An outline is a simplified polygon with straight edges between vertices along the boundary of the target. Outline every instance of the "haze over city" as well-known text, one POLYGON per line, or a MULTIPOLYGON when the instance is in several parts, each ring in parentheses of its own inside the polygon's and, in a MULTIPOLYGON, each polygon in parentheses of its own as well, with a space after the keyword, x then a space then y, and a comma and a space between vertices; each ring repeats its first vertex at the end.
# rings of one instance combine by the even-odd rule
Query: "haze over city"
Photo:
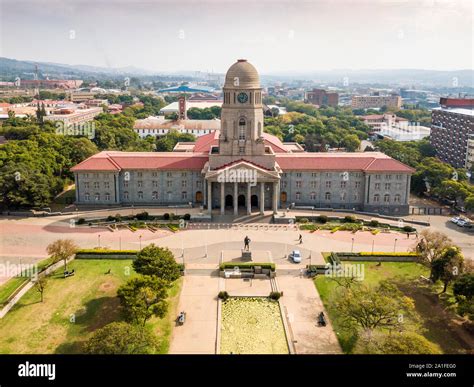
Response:
POLYGON ((152 71, 170 72, 185 71, 203 71, 224 72, 237 57, 249 58, 264 74, 329 70, 334 69, 411 69, 455 70, 472 68, 472 3, 467 0, 452 1, 438 0, 388 0, 368 1, 364 0, 276 1, 211 1, 201 2, 180 0, 176 2, 101 0, 95 2, 82 0, 54 1, 33 1, 1 0, 1 56, 16 59, 71 64, 81 64, 116 68, 131 66, 152 71))

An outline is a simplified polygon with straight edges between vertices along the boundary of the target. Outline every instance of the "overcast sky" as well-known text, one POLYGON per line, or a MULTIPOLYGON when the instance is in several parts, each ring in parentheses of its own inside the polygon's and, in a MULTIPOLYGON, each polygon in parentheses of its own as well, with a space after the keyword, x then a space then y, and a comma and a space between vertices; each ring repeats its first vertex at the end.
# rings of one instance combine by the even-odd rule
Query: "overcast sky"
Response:
POLYGON ((468 0, 315 0, 311 1, 225 0, 214 1, 66 0, 1 0, 1 20, 0 55, 10 58, 61 63, 117 67, 131 66, 158 71, 194 70, 223 72, 238 58, 246 58, 263 73, 312 71, 336 69, 374 69, 417 68, 442 70, 471 69, 473 64, 473 37, 472 2, 468 0))

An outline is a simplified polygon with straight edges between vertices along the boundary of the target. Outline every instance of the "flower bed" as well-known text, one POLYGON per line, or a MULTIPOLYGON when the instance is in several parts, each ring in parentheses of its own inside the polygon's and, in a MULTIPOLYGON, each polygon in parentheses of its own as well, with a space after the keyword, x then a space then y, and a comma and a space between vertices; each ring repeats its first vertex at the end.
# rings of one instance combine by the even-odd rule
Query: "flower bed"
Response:
POLYGON ((267 298, 257 297, 232 297, 222 302, 221 333, 221 338, 220 353, 225 354, 288 354, 289 352, 283 323, 278 302, 267 298))

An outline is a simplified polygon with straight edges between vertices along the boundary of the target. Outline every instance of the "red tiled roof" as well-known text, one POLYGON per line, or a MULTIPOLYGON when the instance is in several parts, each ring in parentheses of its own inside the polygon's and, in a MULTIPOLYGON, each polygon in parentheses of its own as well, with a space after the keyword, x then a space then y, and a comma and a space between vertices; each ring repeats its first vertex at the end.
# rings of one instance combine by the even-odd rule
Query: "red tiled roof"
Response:
POLYGON ((179 170, 201 170, 208 160, 208 155, 203 153, 185 152, 123 152, 113 151, 111 152, 105 151, 92 156, 71 169, 73 171, 91 171, 100 170, 111 171, 113 170, 118 171, 124 169, 156 169, 179 170))
POLYGON ((199 137, 196 141, 195 146, 193 150, 193 152, 209 152, 212 146, 217 146, 220 133, 220 132, 221 131, 217 130, 215 131, 210 133, 199 137))
POLYGON ((415 170, 393 159, 382 153, 376 152, 352 153, 343 152, 345 153, 316 153, 276 154, 276 160, 283 171, 288 170, 312 170, 363 171, 374 172, 381 171, 385 172, 389 171, 411 173, 415 170))

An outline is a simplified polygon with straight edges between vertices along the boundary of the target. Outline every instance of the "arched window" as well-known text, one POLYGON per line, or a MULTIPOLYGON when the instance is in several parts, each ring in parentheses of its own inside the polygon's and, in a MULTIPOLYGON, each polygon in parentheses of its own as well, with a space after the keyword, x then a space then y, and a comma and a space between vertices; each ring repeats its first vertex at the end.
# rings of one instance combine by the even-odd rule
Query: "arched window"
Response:
POLYGON ((345 201, 346 199, 346 192, 341 192, 340 195, 340 199, 341 201, 345 201))
POLYGON ((106 201, 110 201, 110 193, 106 193, 105 195, 105 199, 106 201))
POLYGON ((312 200, 316 200, 316 193, 315 192, 311 192, 310 195, 310 199, 312 200))
POLYGON ((126 200, 130 199, 129 198, 129 193, 128 191, 124 191, 123 194, 123 198, 126 200))
POLYGON ((95 193, 94 197, 95 201, 99 201, 100 199, 100 193, 95 193))
POLYGON ((374 203, 375 202, 379 202, 380 200, 380 196, 379 194, 375 194, 373 198, 374 203))
POLYGON ((326 201, 330 201, 331 199, 331 194, 330 192, 326 192, 325 195, 325 199, 326 201))
POLYGON ((385 194, 384 197, 384 203, 389 203, 390 201, 390 196, 389 194, 385 194))
POLYGON ((138 193, 138 199, 143 199, 143 193, 144 192, 140 191, 138 193))
POLYGON ((152 194, 152 198, 153 200, 157 200, 158 198, 158 193, 157 191, 153 191, 152 194))
POLYGON ((400 203, 401 199, 401 196, 398 194, 397 193, 394 197, 394 202, 396 203, 400 203))
POLYGON ((295 200, 300 200, 301 198, 301 193, 300 192, 296 192, 295 198, 297 199, 295 200))
POLYGON ((89 193, 85 193, 84 195, 84 199, 85 201, 89 201, 90 199, 90 194, 89 193))
POLYGON ((246 122, 245 118, 240 118, 239 121, 239 140, 245 140, 246 136, 246 122))

